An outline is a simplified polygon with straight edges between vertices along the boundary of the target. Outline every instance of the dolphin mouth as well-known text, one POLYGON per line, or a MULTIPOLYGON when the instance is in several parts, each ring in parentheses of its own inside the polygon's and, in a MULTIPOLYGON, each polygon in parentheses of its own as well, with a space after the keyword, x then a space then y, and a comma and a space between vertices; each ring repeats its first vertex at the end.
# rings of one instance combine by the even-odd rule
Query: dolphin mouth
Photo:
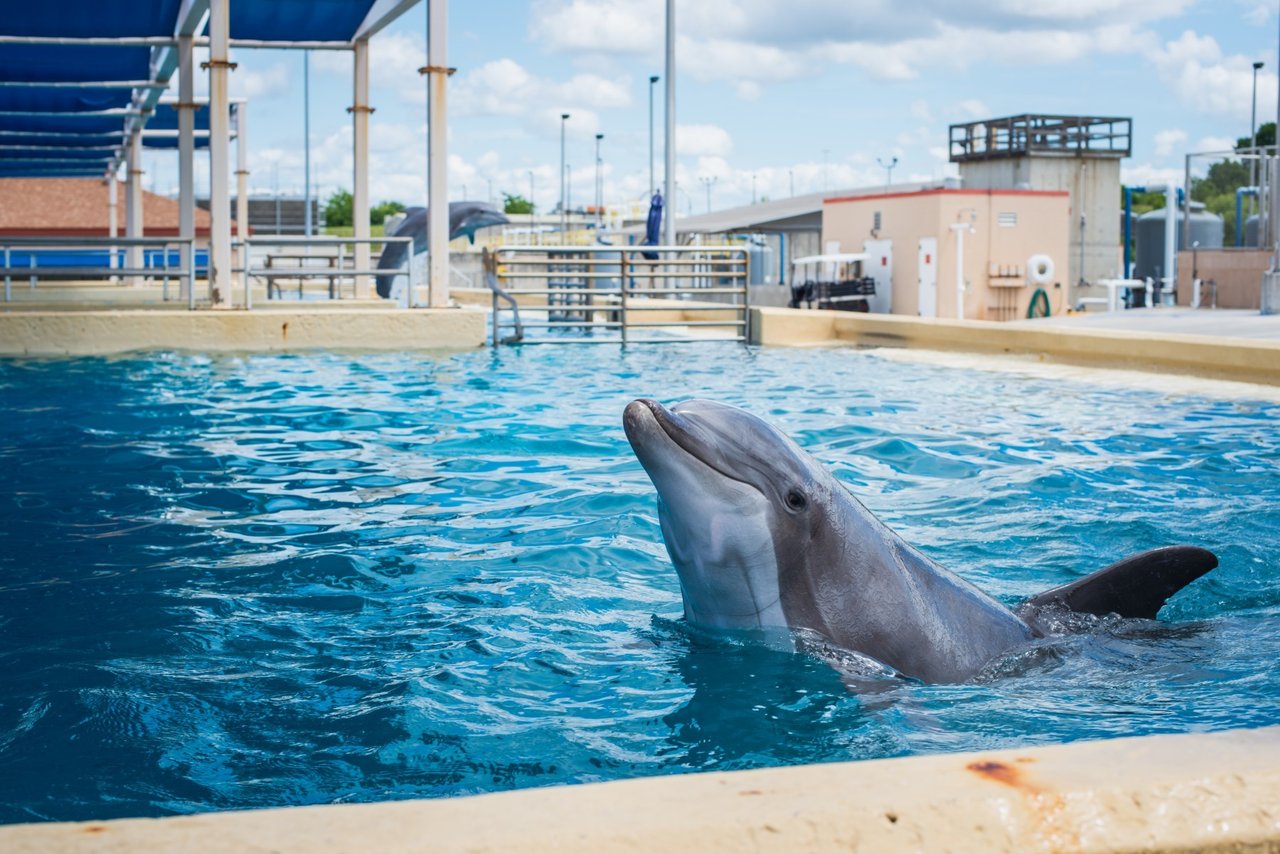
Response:
POLYGON ((697 437, 689 420, 652 399, 636 399, 624 409, 624 429, 634 450, 641 451, 645 438, 643 425, 649 418, 671 442, 695 460, 731 480, 755 488, 754 484, 729 470, 722 463, 717 464, 717 456, 708 445, 697 437))

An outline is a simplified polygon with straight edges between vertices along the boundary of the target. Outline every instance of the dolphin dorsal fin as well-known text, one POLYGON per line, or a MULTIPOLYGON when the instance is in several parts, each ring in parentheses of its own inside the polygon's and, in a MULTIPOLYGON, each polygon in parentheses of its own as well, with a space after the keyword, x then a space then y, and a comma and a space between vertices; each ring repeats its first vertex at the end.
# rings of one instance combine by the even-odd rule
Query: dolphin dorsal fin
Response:
POLYGON ((1114 613, 1122 617, 1155 619, 1158 612, 1171 596, 1218 565, 1218 559, 1211 551, 1192 546, 1181 545, 1160 548, 1129 556, 1107 567, 1068 584, 1050 590, 1028 599, 1019 610, 1040 608, 1057 605, 1075 612, 1099 615, 1114 613))

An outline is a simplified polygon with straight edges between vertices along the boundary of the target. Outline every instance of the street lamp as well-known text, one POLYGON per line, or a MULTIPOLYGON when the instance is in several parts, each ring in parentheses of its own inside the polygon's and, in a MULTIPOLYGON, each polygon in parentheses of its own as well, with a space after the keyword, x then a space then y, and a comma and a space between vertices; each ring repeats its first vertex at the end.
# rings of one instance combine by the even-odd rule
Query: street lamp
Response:
POLYGON ((596 224, 597 232, 600 229, 602 221, 602 214, 601 216, 603 191, 602 174, 601 143, 604 137, 603 133, 597 133, 595 136, 596 147, 595 154, 595 202, 596 224))
POLYGON ((704 184, 706 191, 706 197, 707 213, 710 213, 711 209, 711 187, 718 180, 716 176, 700 176, 699 181, 704 184))
POLYGON ((528 198, 529 206, 529 211, 531 222, 536 210, 534 202, 534 174, 533 170, 527 170, 529 181, 529 194, 528 198))
POLYGON ((567 203, 566 170, 565 131, 566 123, 570 116, 570 113, 562 113, 561 118, 560 163, 560 202, 561 224, 561 239, 564 240, 567 229, 567 203))
MULTIPOLYGON (((1256 61, 1252 64, 1253 72, 1253 80, 1251 114, 1251 148, 1257 149, 1256 115, 1257 107, 1256 100, 1258 71, 1264 67, 1264 62, 1256 61)), ((1256 150, 1250 153, 1254 156, 1250 159, 1251 171, 1251 186, 1257 186, 1256 174, 1257 164, 1256 158, 1257 154, 1256 150)))
POLYGON ((882 159, 877 156, 877 162, 881 167, 886 169, 886 184, 885 191, 888 192, 891 185, 891 179, 892 171, 898 162, 898 158, 895 156, 887 163, 882 159))
POLYGON ((649 183, 650 197, 656 192, 654 145, 655 134, 654 127, 654 86, 660 79, 658 75, 650 75, 649 80, 649 174, 650 179, 649 183))
POLYGON ((757 200, 757 195, 756 191, 757 187, 757 182, 756 184, 757 177, 754 172, 752 175, 752 204, 754 205, 757 200))

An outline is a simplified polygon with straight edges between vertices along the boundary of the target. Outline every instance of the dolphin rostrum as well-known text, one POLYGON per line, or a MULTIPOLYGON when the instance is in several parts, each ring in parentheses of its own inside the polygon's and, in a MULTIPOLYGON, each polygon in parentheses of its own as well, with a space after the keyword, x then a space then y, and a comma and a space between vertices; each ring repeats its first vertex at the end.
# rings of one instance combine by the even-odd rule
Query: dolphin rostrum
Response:
POLYGON ((686 619, 711 628, 809 630, 837 646, 870 657, 904 675, 928 682, 959 682, 975 676, 998 657, 1047 633, 1041 616, 1051 610, 1152 619, 1170 596, 1217 565, 1213 553, 1191 546, 1176 546, 1139 554, 1076 581, 1031 598, 1014 612, 913 548, 869 512, 829 471, 773 426, 742 409, 706 400, 687 400, 668 409, 653 400, 636 400, 626 407, 623 422, 628 439, 657 490, 661 531, 680 580, 686 619))
MULTIPOLYGON (((508 223, 509 219, 493 205, 484 202, 468 201, 449 202, 449 241, 464 236, 474 243, 475 231, 488 226, 508 223)), ((428 209, 423 207, 410 207, 405 212, 405 218, 391 237, 413 237, 413 255, 428 251, 427 218, 428 209)), ((378 262, 377 269, 399 268, 403 265, 408 255, 405 243, 386 244, 378 262)), ((391 298, 395 275, 382 274, 376 277, 376 291, 381 298, 391 298)))

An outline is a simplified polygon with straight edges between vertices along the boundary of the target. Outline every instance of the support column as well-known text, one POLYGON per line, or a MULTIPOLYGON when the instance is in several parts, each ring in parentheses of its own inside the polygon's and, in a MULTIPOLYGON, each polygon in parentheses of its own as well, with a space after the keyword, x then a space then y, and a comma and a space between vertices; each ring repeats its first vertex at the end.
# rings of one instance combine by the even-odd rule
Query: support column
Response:
MULTIPOLYGON (((139 238, 143 236, 143 208, 141 154, 141 131, 135 131, 129 136, 127 152, 126 219, 126 238, 139 238)), ((126 255, 126 267, 137 269, 143 267, 143 251, 141 246, 129 246, 126 255)), ((131 275, 127 280, 130 285, 136 286, 141 284, 141 278, 131 275)))
MULTIPOLYGON (((368 42, 362 39, 353 43, 353 104, 350 110, 353 122, 353 236, 358 240, 370 238, 370 207, 368 193, 368 118, 373 109, 368 105, 369 79, 369 65, 368 42)), ((371 246, 367 243, 356 243, 354 247, 354 262, 356 269, 370 269, 371 246)), ((355 296, 361 300, 371 297, 371 279, 368 275, 355 276, 355 296)))
POLYGON ((674 246, 677 242, 677 234, 675 224, 676 201, 675 194, 676 170, 675 39, 675 0, 666 0, 665 71, 665 147, 664 212, 666 216, 663 229, 663 244, 674 246))
POLYGON ((249 236, 248 217, 248 178, 249 174, 247 148, 247 103, 241 102, 235 105, 237 144, 237 163, 236 236, 241 245, 239 264, 242 269, 244 308, 252 308, 251 279, 248 273, 250 254, 247 242, 249 236))
POLYGON ((210 58, 208 63, 210 126, 209 148, 210 164, 210 212, 211 220, 209 270, 211 300, 214 308, 231 308, 232 276, 229 183, 229 122, 228 71, 234 66, 228 61, 229 47, 229 0, 211 0, 208 30, 210 42, 210 58))
POLYGON ((428 226, 429 276, 428 305, 433 308, 444 308, 449 306, 449 218, 447 152, 447 81, 451 71, 447 63, 447 0, 428 0, 428 51, 426 71, 428 86, 428 226))
MULTIPOLYGON (((176 106, 178 115, 179 151, 179 237, 193 240, 195 233, 194 154, 194 126, 195 118, 193 37, 181 35, 178 40, 179 70, 179 102, 176 106)), ((180 266, 188 270, 194 263, 192 247, 184 244, 181 248, 180 266)), ((180 288, 182 299, 190 304, 192 295, 187 292, 194 277, 184 274, 180 288)))
MULTIPOLYGON (((113 238, 118 237, 118 183, 116 174, 113 170, 107 177, 108 209, 108 237, 113 238)), ((112 245, 109 249, 108 266, 113 269, 119 267, 116 248, 112 245)), ((117 283, 118 279, 113 276, 111 280, 113 284, 117 283)))

